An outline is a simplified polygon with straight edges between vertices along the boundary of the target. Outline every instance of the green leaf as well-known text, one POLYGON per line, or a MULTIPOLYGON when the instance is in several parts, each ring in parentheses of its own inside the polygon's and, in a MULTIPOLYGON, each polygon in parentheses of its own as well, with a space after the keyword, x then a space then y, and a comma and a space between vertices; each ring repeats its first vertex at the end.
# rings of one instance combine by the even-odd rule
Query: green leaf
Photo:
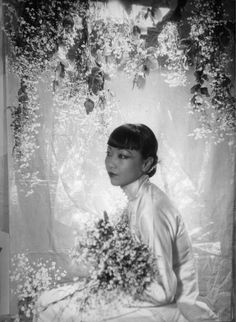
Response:
POLYGON ((193 86, 190 90, 190 91, 192 94, 197 93, 199 93, 201 86, 200 84, 197 84, 193 86))

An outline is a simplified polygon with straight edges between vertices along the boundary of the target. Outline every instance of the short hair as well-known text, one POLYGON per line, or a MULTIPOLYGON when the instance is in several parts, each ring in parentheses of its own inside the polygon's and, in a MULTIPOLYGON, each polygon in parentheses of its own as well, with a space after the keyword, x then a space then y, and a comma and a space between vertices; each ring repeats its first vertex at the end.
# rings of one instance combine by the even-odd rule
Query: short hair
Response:
POLYGON ((157 154, 158 148, 158 142, 152 130, 147 126, 143 124, 134 124, 128 123, 122 125, 118 127, 111 133, 109 138, 107 144, 113 147, 121 149, 125 149, 136 150, 140 152, 143 159, 147 159, 149 157, 153 157, 153 162, 148 172, 147 173, 150 177, 154 175, 156 171, 156 166, 158 162, 158 158, 157 154))

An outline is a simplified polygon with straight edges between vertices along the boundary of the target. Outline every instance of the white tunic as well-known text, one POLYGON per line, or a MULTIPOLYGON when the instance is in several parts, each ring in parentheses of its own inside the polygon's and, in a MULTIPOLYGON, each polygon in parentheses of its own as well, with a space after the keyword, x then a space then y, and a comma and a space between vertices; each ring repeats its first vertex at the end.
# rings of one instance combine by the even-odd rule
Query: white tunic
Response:
POLYGON ((147 288, 144 295, 144 299, 151 302, 156 306, 161 306, 176 302, 178 307, 183 315, 190 321, 217 321, 216 317, 213 312, 209 309, 205 303, 198 301, 199 290, 193 253, 191 243, 181 216, 172 204, 166 194, 155 185, 150 182, 148 176, 144 175, 134 182, 124 187, 123 189, 129 200, 128 211, 130 226, 135 235, 150 247, 157 259, 159 274, 158 279, 147 288))

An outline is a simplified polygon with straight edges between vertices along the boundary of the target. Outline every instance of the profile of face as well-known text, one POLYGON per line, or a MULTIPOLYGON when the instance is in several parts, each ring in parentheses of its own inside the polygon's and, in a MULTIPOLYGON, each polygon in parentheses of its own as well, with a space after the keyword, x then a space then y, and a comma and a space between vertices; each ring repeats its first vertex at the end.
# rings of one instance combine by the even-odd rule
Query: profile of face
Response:
POLYGON ((115 186, 119 186, 122 187, 127 185, 135 181, 146 172, 150 165, 152 161, 148 159, 149 160, 144 160, 141 154, 138 150, 128 149, 122 149, 114 147, 108 145, 107 154, 105 160, 106 169, 110 178, 111 184, 115 186))
POLYGON ((155 167, 158 159, 156 153, 157 153, 158 143, 154 134, 145 124, 128 124, 124 124, 116 128, 111 134, 108 141, 107 155, 105 161, 105 165, 112 184, 113 185, 122 187, 135 181, 144 174, 148 174, 150 178, 155 172, 155 167))

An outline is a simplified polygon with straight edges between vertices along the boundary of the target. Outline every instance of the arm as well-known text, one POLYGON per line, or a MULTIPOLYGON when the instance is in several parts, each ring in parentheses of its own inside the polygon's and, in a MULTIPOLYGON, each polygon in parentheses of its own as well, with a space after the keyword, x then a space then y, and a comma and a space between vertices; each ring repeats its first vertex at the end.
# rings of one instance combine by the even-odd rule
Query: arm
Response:
POLYGON ((172 247, 174 240, 174 236, 176 229, 176 223, 175 216, 169 213, 168 207, 160 207, 154 203, 148 202, 145 206, 140 217, 139 228, 143 240, 153 251, 157 259, 157 263, 159 272, 157 279, 148 286, 143 295, 143 299, 153 303, 156 305, 164 305, 173 302, 176 294, 177 284, 177 279, 173 269, 173 260, 172 255, 173 251, 172 247))

